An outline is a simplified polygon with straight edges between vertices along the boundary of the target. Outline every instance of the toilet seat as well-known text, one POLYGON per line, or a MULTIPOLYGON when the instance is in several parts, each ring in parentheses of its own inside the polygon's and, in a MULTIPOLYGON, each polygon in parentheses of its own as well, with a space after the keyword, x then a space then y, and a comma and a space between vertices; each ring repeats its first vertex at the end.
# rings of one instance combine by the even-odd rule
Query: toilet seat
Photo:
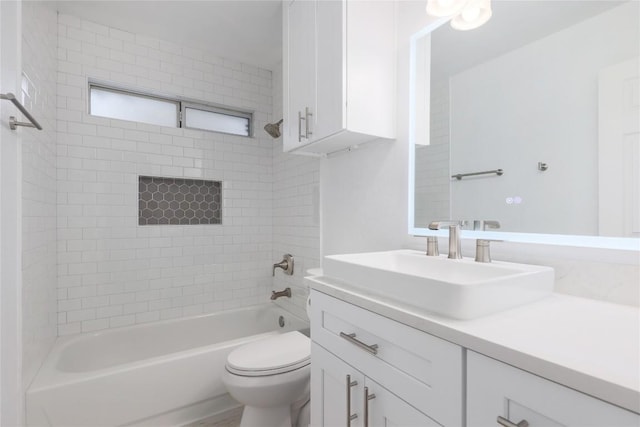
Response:
POLYGON ((233 374, 254 377, 275 375, 293 371, 310 364, 310 339, 299 332, 294 331, 258 340, 242 346, 231 352, 227 359, 226 369, 233 374))

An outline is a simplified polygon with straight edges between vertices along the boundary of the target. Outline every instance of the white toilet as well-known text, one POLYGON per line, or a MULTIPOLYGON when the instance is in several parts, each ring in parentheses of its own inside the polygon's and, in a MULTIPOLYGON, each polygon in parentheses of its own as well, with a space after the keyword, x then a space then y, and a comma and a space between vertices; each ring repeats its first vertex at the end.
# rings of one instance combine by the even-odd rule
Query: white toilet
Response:
POLYGON ((292 416, 295 423, 301 405, 309 399, 310 363, 310 339, 299 332, 294 331, 255 341, 237 348, 229 354, 223 379, 229 393, 237 400, 245 405, 242 417, 241 427, 292 427, 292 416))

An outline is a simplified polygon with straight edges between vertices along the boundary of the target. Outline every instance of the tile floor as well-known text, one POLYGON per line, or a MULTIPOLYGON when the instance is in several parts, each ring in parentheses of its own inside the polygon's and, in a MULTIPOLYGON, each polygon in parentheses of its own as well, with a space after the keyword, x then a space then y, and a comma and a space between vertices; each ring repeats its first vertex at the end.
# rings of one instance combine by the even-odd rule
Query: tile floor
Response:
POLYGON ((214 416, 194 423, 189 424, 183 427, 239 427, 242 413, 242 407, 225 413, 221 415, 214 416))

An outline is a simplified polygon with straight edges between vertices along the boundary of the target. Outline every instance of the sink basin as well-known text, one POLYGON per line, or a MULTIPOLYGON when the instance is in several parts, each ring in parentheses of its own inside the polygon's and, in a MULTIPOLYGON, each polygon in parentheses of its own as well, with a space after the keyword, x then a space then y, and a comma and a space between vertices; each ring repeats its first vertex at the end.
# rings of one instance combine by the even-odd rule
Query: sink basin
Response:
POLYGON ((443 257, 428 257, 422 252, 410 250, 392 251, 326 256, 323 267, 324 276, 336 279, 348 286, 359 288, 414 307, 426 311, 457 319, 472 319, 535 301, 552 293, 554 282, 554 272, 552 268, 541 266, 494 261, 490 263, 479 263, 471 259, 454 260, 443 257))

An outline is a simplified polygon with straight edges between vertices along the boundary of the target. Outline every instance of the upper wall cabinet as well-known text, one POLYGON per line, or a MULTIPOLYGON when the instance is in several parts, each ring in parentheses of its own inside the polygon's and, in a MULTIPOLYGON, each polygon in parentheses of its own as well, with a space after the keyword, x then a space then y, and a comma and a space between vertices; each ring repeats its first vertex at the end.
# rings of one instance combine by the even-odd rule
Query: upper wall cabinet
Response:
POLYGON ((395 1, 303 0, 287 1, 283 3, 284 34, 283 101, 284 123, 283 137, 284 151, 306 153, 329 153, 379 138, 395 138, 396 53, 395 48, 395 1))

